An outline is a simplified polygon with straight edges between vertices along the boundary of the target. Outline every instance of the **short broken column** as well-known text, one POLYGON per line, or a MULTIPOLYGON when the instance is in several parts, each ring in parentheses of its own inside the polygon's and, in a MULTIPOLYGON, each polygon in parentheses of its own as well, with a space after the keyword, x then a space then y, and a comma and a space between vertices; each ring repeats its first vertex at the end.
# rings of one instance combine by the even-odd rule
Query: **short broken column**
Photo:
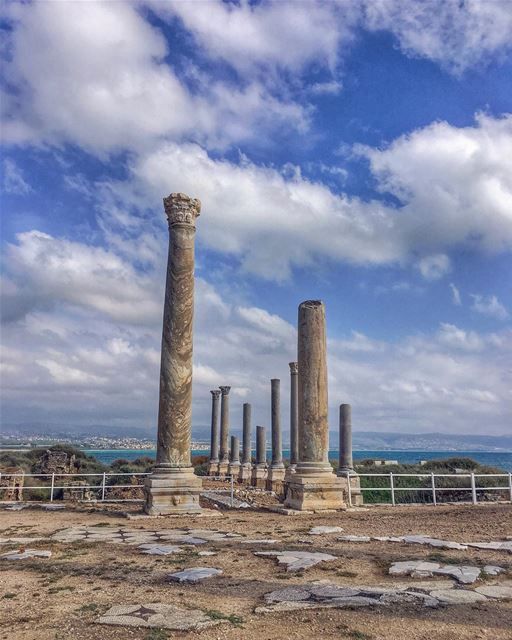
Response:
POLYGON ((211 436, 210 457, 208 467, 208 475, 212 475, 216 476, 218 474, 219 456, 219 404, 220 390, 216 389, 210 391, 212 398, 211 423, 211 436))
POLYGON ((300 303, 298 315, 298 359, 299 381, 299 460, 289 484, 285 501, 285 507, 300 510, 313 510, 338 509, 344 506, 342 494, 342 481, 334 473, 328 459, 329 443, 328 410, 325 310, 323 302, 314 300, 300 303))
POLYGON ((200 512, 199 497, 202 486, 202 480, 195 475, 191 460, 192 410, 193 321, 194 301, 194 247, 195 225, 201 206, 199 201, 181 193, 174 193, 163 200, 169 228, 169 241, 162 337, 156 465, 145 481, 145 501, 144 510, 151 515, 200 512))
POLYGON ((354 471, 353 467, 352 440, 352 417, 350 404, 341 404, 339 410, 339 463, 337 475, 344 481, 344 494, 345 500, 348 504, 359 506, 363 504, 363 498, 360 486, 360 478, 354 471), (349 491, 348 483, 350 483, 350 494, 349 491))
POLYGON ((230 456, 228 468, 228 474, 237 480, 240 468, 240 456, 239 458, 240 442, 238 436, 231 436, 230 445, 230 456))
POLYGON ((296 465, 298 460, 298 363, 296 362, 289 363, 290 373, 290 452, 289 465, 286 470, 285 479, 285 483, 288 483, 295 472, 296 465))
POLYGON ((267 471, 266 448, 266 431, 264 426, 256 426, 256 461, 252 468, 251 483, 252 486, 262 489, 266 488, 267 471))
POLYGON ((283 494, 283 485, 285 473, 285 469, 282 457, 282 443, 280 399, 280 379, 271 379, 271 427, 272 449, 272 457, 271 464, 268 470, 266 487, 268 491, 273 491, 279 495, 283 494))
POLYGON ((229 386, 220 386, 221 396, 221 414, 220 437, 220 452, 218 470, 218 475, 222 477, 228 473, 229 457, 229 394, 231 387, 229 386))
POLYGON ((251 454, 251 405, 248 403, 243 403, 243 442, 242 461, 238 477, 239 481, 245 483, 250 482, 252 469, 251 454))

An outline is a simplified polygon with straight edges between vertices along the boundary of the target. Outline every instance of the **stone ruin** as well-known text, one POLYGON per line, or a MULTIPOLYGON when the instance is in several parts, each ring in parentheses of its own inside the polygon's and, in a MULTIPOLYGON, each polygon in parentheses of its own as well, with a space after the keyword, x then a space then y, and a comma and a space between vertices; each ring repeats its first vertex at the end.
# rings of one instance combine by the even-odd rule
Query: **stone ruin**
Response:
POLYGON ((38 473, 43 474, 63 474, 76 473, 78 469, 78 466, 76 462, 76 456, 73 454, 69 455, 67 452, 58 450, 51 450, 47 449, 42 455, 38 463, 38 473))
POLYGON ((24 474, 24 470, 19 467, 8 467, 0 470, 0 499, 7 501, 23 501, 24 474))

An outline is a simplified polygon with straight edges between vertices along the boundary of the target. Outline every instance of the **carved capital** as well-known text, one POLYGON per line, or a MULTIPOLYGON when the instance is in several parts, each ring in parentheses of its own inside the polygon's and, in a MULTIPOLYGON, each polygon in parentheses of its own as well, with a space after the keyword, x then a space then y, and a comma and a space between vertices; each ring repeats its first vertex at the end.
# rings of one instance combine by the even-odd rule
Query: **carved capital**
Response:
POLYGON ((219 390, 210 390, 210 392, 214 398, 218 398, 220 395, 221 391, 219 390))
POLYGON ((181 193, 171 193, 168 197, 163 199, 164 207, 170 228, 176 225, 187 225, 195 229, 195 220, 200 214, 201 204, 198 199, 191 198, 185 194, 181 193))
POLYGON ((229 394, 231 387, 229 386, 220 386, 219 388, 223 396, 227 396, 229 394))
POLYGON ((290 362, 289 365, 291 374, 298 374, 298 363, 296 362, 290 362))

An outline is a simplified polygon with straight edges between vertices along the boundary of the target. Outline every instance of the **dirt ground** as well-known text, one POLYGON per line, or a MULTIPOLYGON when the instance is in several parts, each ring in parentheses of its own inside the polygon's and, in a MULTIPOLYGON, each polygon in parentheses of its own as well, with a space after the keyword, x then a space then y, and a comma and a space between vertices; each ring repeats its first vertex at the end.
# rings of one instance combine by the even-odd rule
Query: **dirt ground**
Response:
MULTIPOLYGON (((201 549, 215 550, 217 555, 205 558, 197 555, 198 548, 173 556, 144 556, 133 545, 80 542, 69 544, 46 541, 30 544, 30 548, 52 549, 52 558, 0 562, 0 640, 99 640, 112 639, 157 640, 176 638, 271 640, 277 638, 379 640, 512 640, 512 601, 483 603, 428 609, 411 606, 394 606, 366 609, 329 609, 255 615, 254 608, 262 604, 264 593, 286 586, 324 579, 343 585, 374 585, 393 584, 386 571, 392 561, 417 559, 478 565, 495 564, 508 568, 508 574, 490 582, 512 579, 512 558, 511 554, 475 550, 445 551, 423 546, 381 542, 351 543, 336 541, 336 535, 308 536, 311 525, 339 525, 346 535, 388 535, 423 534, 460 542, 500 540, 512 535, 512 505, 486 505, 476 506, 433 506, 373 507, 365 510, 313 515, 286 516, 266 511, 224 511, 217 517, 175 517, 128 521, 116 508, 77 507, 55 512, 31 509, 15 512, 0 510, 0 536, 45 536, 67 527, 83 525, 118 526, 137 529, 204 528, 242 534, 251 538, 275 538, 282 542, 276 546, 242 545, 235 539, 202 545, 201 549), (95 620, 113 604, 135 604, 161 602, 237 616, 229 622, 197 632, 161 632, 154 630, 96 625, 95 620), (338 559, 318 565, 300 574, 289 574, 272 559, 253 556, 255 550, 292 549, 328 552, 338 559), (172 584, 165 579, 170 572, 192 566, 215 566, 225 573, 196 585, 172 584)), ((2 552, 15 547, 2 545, 2 552)))

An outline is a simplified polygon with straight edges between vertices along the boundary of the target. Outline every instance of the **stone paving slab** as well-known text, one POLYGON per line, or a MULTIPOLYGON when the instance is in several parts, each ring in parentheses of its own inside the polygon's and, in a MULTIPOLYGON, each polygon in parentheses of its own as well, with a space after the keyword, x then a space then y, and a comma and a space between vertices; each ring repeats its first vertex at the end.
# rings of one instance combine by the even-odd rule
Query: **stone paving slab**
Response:
POLYGON ((280 565, 285 564, 288 572, 298 571, 309 568, 321 562, 338 559, 336 557, 329 554, 314 552, 288 551, 270 551, 266 552, 255 552, 255 555, 260 556, 268 556, 275 557, 280 565))
POLYGON ((179 582, 197 583, 207 578, 214 577, 223 573, 220 569, 209 567, 195 567, 193 568, 189 568, 179 572, 173 573, 168 576, 169 580, 179 582))
POLYGON ((163 545, 155 544, 142 544, 137 547, 142 550, 142 553, 149 555, 169 555, 182 552, 183 550, 180 546, 163 545))
POLYGON ((343 528, 338 526, 315 526, 310 529, 309 535, 321 535, 335 533, 339 533, 343 531, 343 528))
POLYGON ((497 599, 502 600, 508 600, 512 599, 512 587, 508 586, 500 585, 486 585, 475 588, 475 591, 489 598, 497 599))
MULTIPOLYGON (((389 574, 398 576, 409 575, 413 577, 431 577, 435 575, 446 575, 455 579, 462 584, 472 584, 481 577, 482 571, 479 567, 467 565, 442 565, 438 563, 419 561, 404 561, 400 562, 393 562, 389 570, 389 574)), ((503 568, 488 565, 488 569, 492 572, 490 575, 497 575, 505 570, 503 568)))
POLYGON ((392 542, 426 545, 438 548, 453 550, 466 550, 470 547, 477 548, 483 550, 490 550, 503 551, 512 553, 512 540, 469 543, 460 543, 453 541, 439 539, 421 534, 398 536, 369 536, 347 535, 338 537, 337 541, 349 542, 366 543, 371 541, 392 542))
POLYGON ((219 624, 223 620, 214 620, 202 611, 197 609, 185 609, 170 604, 151 603, 147 604, 123 605, 113 606, 100 618, 96 622, 100 624, 139 627, 161 628, 177 631, 189 631, 202 629, 219 624))
POLYGON ((7 537, 9 538, 2 537, 0 540, 0 544, 30 544, 38 541, 45 540, 48 538, 40 537, 7 537))
POLYGON ((52 552, 48 550, 40 550, 26 549, 22 551, 16 551, 10 552, 0 555, 0 559, 5 560, 20 560, 38 557, 47 558, 51 557, 52 552))

